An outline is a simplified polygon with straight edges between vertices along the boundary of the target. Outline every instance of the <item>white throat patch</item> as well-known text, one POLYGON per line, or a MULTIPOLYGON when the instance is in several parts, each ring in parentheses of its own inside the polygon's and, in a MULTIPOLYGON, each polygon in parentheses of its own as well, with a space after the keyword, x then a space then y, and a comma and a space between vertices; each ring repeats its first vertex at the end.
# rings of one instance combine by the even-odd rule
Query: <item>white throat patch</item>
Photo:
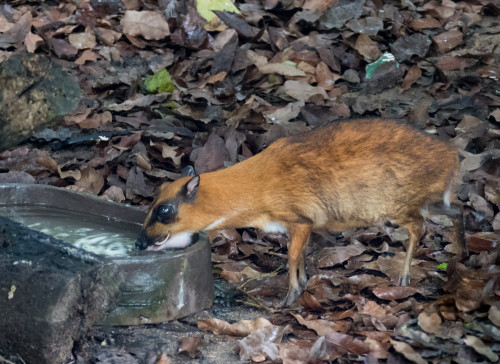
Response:
POLYGON ((227 218, 223 217, 216 220, 216 221, 206 227, 204 230, 210 230, 214 229, 218 226, 222 224, 226 219, 227 218))

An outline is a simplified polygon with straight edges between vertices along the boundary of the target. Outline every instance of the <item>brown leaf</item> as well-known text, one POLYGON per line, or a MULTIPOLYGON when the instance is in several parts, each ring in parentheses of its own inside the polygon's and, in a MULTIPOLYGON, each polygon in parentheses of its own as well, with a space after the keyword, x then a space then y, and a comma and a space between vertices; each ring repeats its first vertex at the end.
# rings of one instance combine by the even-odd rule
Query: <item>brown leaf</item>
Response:
POLYGON ((438 313, 434 312, 429 314, 425 312, 423 312, 419 314, 418 319, 418 325, 426 332, 431 334, 435 334, 440 329, 441 325, 441 319, 438 313))
POLYGON ((357 39, 355 43, 354 48, 369 62, 376 60, 382 55, 381 51, 378 47, 378 43, 372 40, 369 35, 365 34, 360 34, 357 39))
POLYGON ((137 195, 145 197, 152 197, 154 194, 154 189, 152 186, 146 185, 144 177, 142 170, 138 167, 134 167, 130 169, 128 177, 126 183, 126 197, 129 199, 134 199, 137 195))
POLYGON ((370 274, 356 274, 358 275, 353 275, 348 277, 348 280, 350 284, 356 285, 359 290, 361 290, 367 287, 376 286, 383 283, 387 282, 387 279, 382 277, 378 277, 370 274))
POLYGON ((224 80, 227 74, 227 72, 220 72, 214 75, 209 77, 206 82, 209 84, 211 84, 219 82, 224 80))
POLYGON ((484 232, 477 232, 479 233, 467 234, 466 241, 468 250, 474 252, 479 253, 482 251, 492 251, 496 250, 500 246, 499 241, 500 243, 500 237, 498 233, 484 232))
POLYGON ((6 49, 10 47, 10 46, 19 45, 23 42, 30 31, 32 23, 32 16, 30 11, 27 11, 11 28, 0 35, 0 49, 6 49))
POLYGON ((376 318, 382 318, 387 315, 387 310, 385 309, 374 301, 367 301, 365 304, 361 305, 361 308, 360 313, 362 314, 366 314, 372 316, 376 318))
POLYGON ((100 27, 96 27, 94 30, 98 39, 103 43, 108 46, 113 46, 117 40, 118 41, 122 36, 122 33, 120 33, 111 29, 104 28, 100 27))
POLYGON ((101 197, 108 200, 120 203, 124 201, 125 199, 124 193, 123 193, 122 189, 117 186, 112 186, 107 189, 104 192, 101 197))
POLYGON ((319 86, 328 91, 333 89, 336 81, 342 77, 331 72, 327 64, 322 61, 316 66, 315 72, 317 81, 319 86))
POLYGON ((325 338, 327 344, 340 354, 345 354, 352 353, 358 355, 368 354, 369 350, 368 345, 361 341, 352 337, 352 336, 334 332, 326 335, 325 338))
POLYGON ((448 55, 443 55, 438 58, 438 60, 436 64, 438 68, 442 71, 449 71, 458 69, 462 70, 473 66, 477 64, 478 60, 473 58, 448 55))
POLYGON ((453 29, 439 34, 432 38, 438 47, 440 52, 444 53, 449 51, 457 46, 462 42, 463 36, 462 32, 457 29, 453 29))
POLYGON ((229 154, 225 146, 224 140, 216 134, 211 134, 205 144, 201 149, 194 163, 195 171, 200 174, 217 170, 224 166, 224 161, 229 160, 229 154))
POLYGON ((427 364, 427 361, 423 359, 421 355, 419 353, 415 352, 413 348, 409 345, 403 342, 391 340, 392 345, 396 351, 403 355, 405 358, 414 363, 419 364, 427 364))
POLYGON ((222 272, 220 273, 221 277, 229 281, 234 282, 240 282, 246 280, 246 279, 259 278, 268 274, 260 272, 248 265, 248 263, 241 261, 243 262, 231 262, 218 265, 218 268, 222 269, 222 272))
POLYGON ((200 352, 199 347, 203 340, 203 336, 199 336, 197 337, 184 337, 181 339, 181 343, 179 347, 178 352, 180 354, 188 355, 191 359, 193 359, 200 355, 200 352))
POLYGON ((268 63, 263 65, 257 66, 260 72, 264 74, 279 74, 285 76, 291 77, 300 76, 305 76, 306 74, 295 66, 288 63, 268 63))
POLYGON ((310 329, 315 331, 319 336, 324 336, 330 333, 339 331, 335 329, 337 327, 336 323, 331 321, 318 319, 314 320, 310 320, 304 319, 301 315, 297 314, 291 313, 297 320, 300 324, 305 326, 310 329))
POLYGON ((254 320, 242 320, 236 323, 230 324, 226 321, 214 318, 210 318, 206 319, 198 319, 198 327, 200 330, 211 331, 216 335, 226 335, 242 337, 246 336, 259 329, 268 326, 273 326, 267 319, 263 318, 258 318, 254 320))
POLYGON ((105 127, 110 125, 112 121, 112 116, 111 112, 107 111, 102 112, 104 113, 96 113, 94 114, 90 117, 78 123, 79 127, 83 129, 100 129, 105 128, 105 127))
POLYGON ((69 58, 74 56, 78 53, 78 49, 77 49, 70 44, 65 40, 63 39, 53 38, 49 38, 49 42, 52 49, 58 58, 69 58))
POLYGON ((33 53, 34 53, 37 48, 41 45, 43 44, 43 40, 39 35, 31 33, 31 30, 26 36, 24 42, 25 45, 28 52, 33 53))
POLYGON ((124 33, 131 36, 141 36, 148 40, 160 40, 170 35, 170 32, 168 24, 164 17, 159 13, 152 11, 141 11, 127 10, 120 22, 124 33))
POLYGON ((489 345, 486 345, 482 340, 477 337, 469 335, 468 334, 464 340, 465 344, 471 347, 478 353, 489 359, 492 362, 498 362, 499 358, 498 355, 493 352, 489 345))
POLYGON ((76 181, 80 180, 81 176, 81 171, 77 169, 73 170, 69 170, 63 171, 61 168, 61 166, 58 166, 58 173, 61 179, 72 178, 76 180, 76 181))
POLYGON ((302 6, 302 8, 308 10, 320 10, 322 11, 333 6, 335 6, 333 5, 339 1, 340 0, 307 0, 302 6))
POLYGON ((66 122, 71 122, 77 124, 78 124, 84 121, 92 111, 92 108, 86 108, 82 111, 81 109, 79 112, 72 115, 68 115, 64 118, 66 122))
MULTIPOLYGON (((396 281, 399 276, 406 254, 405 252, 397 252, 395 256, 389 257, 380 256, 374 261, 362 264, 361 267, 365 269, 374 270, 379 270, 388 276, 391 280, 396 281)), ((411 277, 411 281, 417 281, 422 278, 426 276, 425 270, 419 266, 423 261, 417 259, 413 259, 410 269, 411 277)), ((397 291, 398 287, 388 287, 388 291, 394 288, 393 294, 398 295, 397 291)), ((400 288, 406 288, 405 286, 400 288)))
POLYGON ((442 27, 440 22, 435 19, 431 17, 424 17, 426 18, 421 18, 413 20, 409 23, 410 27, 417 30, 435 28, 440 28, 442 27))
POLYGON ((73 33, 68 36, 68 40, 71 45, 76 48, 81 50, 86 49, 91 49, 95 47, 96 47, 97 41, 96 43, 96 38, 94 34, 87 32, 83 33, 73 33))
POLYGON ((373 294, 379 298, 385 300, 398 300, 406 298, 414 295, 420 291, 417 288, 411 287, 395 286, 397 287, 387 287, 379 286, 372 289, 373 294))
POLYGON ((171 36, 170 38, 174 44, 177 44, 183 47, 193 48, 197 49, 207 44, 208 34, 203 27, 206 22, 204 18, 202 18, 195 8, 189 7, 188 14, 184 18, 181 27, 177 28, 171 36))
POLYGON ((390 342, 381 342, 373 339, 369 337, 365 338, 365 343, 369 345, 370 351, 370 355, 376 358, 377 359, 387 359, 388 355, 388 351, 390 348, 390 342))
POLYGON ((98 195, 104 185, 103 171, 101 170, 98 171, 91 167, 85 167, 81 172, 81 178, 75 182, 75 186, 82 188, 88 191, 93 193, 94 195, 98 195))
POLYGON ((363 244, 358 243, 356 244, 351 244, 346 246, 342 246, 328 247, 324 248, 319 252, 318 257, 316 264, 318 268, 332 267, 338 264, 340 264, 346 261, 352 257, 357 256, 365 252, 366 248, 363 244))
POLYGON ((294 98, 297 100, 302 100, 306 101, 313 96, 317 95, 321 96, 326 99, 328 98, 326 91, 321 87, 314 87, 303 81, 287 80, 281 88, 281 91, 294 98))
POLYGON ((488 313, 488 317, 492 323, 499 327, 500 327, 500 309, 496 306, 492 305, 490 308, 488 313))
POLYGON ((162 157, 166 159, 170 159, 176 167, 180 167, 181 160, 183 155, 184 154, 178 150, 180 149, 176 146, 172 146, 165 143, 159 142, 156 143, 151 140, 150 145, 155 147, 157 149, 162 152, 162 157))
POLYGON ((282 125, 286 124, 291 120, 297 117, 306 103, 302 100, 298 100, 300 101, 287 103, 287 105, 283 107, 268 110, 263 112, 263 115, 268 123, 273 124, 278 124, 282 125))
POLYGON ((402 83, 400 88, 400 92, 402 92, 405 90, 409 89, 413 83, 414 83, 420 78, 422 73, 420 68, 416 65, 413 65, 409 70, 402 83))
POLYGON ((306 291, 306 292, 303 293, 299 299, 299 304, 304 307, 309 309, 318 310, 322 309, 322 307, 321 303, 317 300, 315 296, 306 291))
POLYGON ((99 55, 90 50, 85 50, 80 57, 76 60, 75 59, 75 64, 79 65, 83 65, 84 64, 88 61, 95 61, 99 58, 101 58, 99 55))
POLYGON ((455 298, 455 304, 458 310, 465 312, 469 312, 474 310, 480 307, 482 299, 481 296, 482 291, 482 287, 471 287, 465 283, 460 285, 456 291, 454 296, 455 298))

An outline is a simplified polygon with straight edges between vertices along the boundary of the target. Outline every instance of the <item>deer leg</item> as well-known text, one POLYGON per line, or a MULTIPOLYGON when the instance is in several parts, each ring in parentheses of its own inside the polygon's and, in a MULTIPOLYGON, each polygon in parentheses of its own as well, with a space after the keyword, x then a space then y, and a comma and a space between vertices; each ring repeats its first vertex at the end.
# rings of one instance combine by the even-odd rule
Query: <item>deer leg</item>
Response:
POLYGON ((302 253, 300 256, 298 267, 299 279, 299 285, 302 290, 306 289, 307 281, 307 277, 305 269, 306 249, 309 239, 309 237, 302 249, 302 253))
MULTIPOLYGON (((302 292, 297 276, 299 263, 303 265, 303 252, 305 245, 307 242, 312 228, 308 225, 300 224, 290 226, 289 230, 290 234, 290 242, 288 250, 289 276, 289 289, 286 297, 283 303, 284 307, 288 306, 295 302, 302 292)), ((305 276, 304 268, 302 265, 302 273, 305 276)), ((301 280, 303 279, 301 275, 301 280)))
POLYGON ((409 242, 404 261, 398 284, 400 286, 408 286, 410 282, 410 271, 411 263, 413 256, 415 250, 422 236, 423 232, 423 220, 422 216, 418 215, 418 217, 414 217, 410 222, 399 224, 403 226, 406 226, 409 232, 409 242))
POLYGON ((449 209, 451 210, 454 231, 455 237, 455 241, 451 243, 455 246, 455 249, 459 256, 462 257, 468 256, 468 250, 466 244, 465 235, 465 231, 463 213, 463 206, 460 202, 452 203, 452 205, 449 209))

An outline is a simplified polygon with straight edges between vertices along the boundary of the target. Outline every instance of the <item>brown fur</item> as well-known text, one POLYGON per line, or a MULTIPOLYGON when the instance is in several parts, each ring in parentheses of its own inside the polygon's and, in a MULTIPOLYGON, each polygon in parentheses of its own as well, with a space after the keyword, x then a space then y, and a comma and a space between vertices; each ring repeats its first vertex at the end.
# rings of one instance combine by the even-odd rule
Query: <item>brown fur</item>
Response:
MULTIPOLYGON (((454 178, 459 166, 457 152, 446 143, 395 121, 366 119, 338 122, 302 135, 279 139, 261 153, 229 168, 201 175, 196 197, 192 203, 180 203, 175 221, 167 225, 151 221, 151 212, 145 223, 145 235, 149 238, 182 232, 203 230, 223 216, 226 220, 215 229, 251 226, 264 229, 268 222, 279 222, 288 229, 291 241, 289 247, 289 292, 285 304, 291 304, 299 295, 300 289, 307 281, 304 266, 303 251, 312 230, 326 228, 332 231, 343 231, 352 227, 371 226, 390 219, 409 229, 410 240, 399 283, 407 286, 412 255, 423 233, 423 219, 419 210, 431 202, 442 200, 446 190, 450 190, 453 197, 454 178)), ((163 186, 152 208, 163 201, 176 199, 191 177, 185 177, 163 186)), ((459 251, 463 251, 463 240, 457 246, 459 251)))

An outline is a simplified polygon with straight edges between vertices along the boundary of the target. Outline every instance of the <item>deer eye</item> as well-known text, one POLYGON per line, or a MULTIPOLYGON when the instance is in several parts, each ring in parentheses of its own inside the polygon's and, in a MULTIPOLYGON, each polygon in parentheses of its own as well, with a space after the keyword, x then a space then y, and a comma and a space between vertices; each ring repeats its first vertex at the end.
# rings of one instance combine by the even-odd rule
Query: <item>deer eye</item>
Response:
POLYGON ((170 222, 176 213, 176 209, 175 205, 171 204, 163 204, 157 207, 157 220, 162 223, 166 223, 170 222))

